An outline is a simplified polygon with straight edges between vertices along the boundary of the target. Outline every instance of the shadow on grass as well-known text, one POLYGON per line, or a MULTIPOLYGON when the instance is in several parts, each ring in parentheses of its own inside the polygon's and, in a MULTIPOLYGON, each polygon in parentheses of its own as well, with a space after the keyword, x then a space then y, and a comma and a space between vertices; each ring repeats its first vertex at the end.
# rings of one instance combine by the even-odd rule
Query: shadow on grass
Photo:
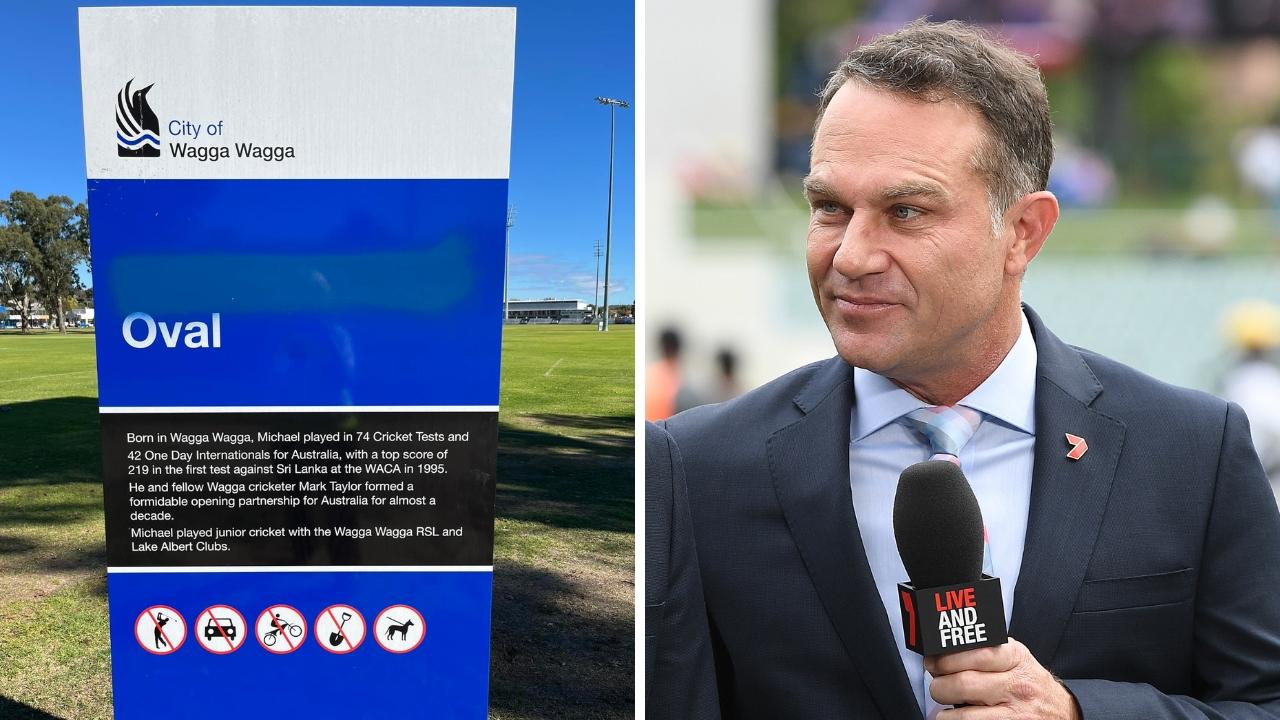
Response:
POLYGON ((94 576, 85 587, 86 592, 96 597, 107 598, 107 579, 105 571, 105 548, 103 554, 103 563, 104 567, 102 572, 94 576))
POLYGON ((538 430, 503 422, 499 427, 497 517, 536 522, 567 529, 585 529, 628 532, 634 530, 634 436, 598 435, 601 428, 632 429, 631 416, 609 417, 528 416, 539 422, 538 430), (559 426, 594 430, 593 436, 583 437, 558 434, 553 430, 559 426))
POLYGON ((101 473, 100 436, 97 399, 90 397, 64 397, 27 402, 0 405, 0 447, 4 447, 4 458, 0 465, 0 487, 37 484, 58 484, 72 482, 99 482, 101 473))
POLYGON ((490 707, 491 716, 572 720, 597 720, 633 717, 633 688, 634 625, 630 606, 601 609, 601 602, 560 574, 516 564, 500 564, 495 568, 490 707))
POLYGON ((531 414, 523 416, 546 424, 577 429, 597 431, 618 431, 630 434, 634 432, 634 416, 630 415, 618 416, 598 416, 554 414, 531 414))
POLYGON ((0 535, 0 555, 8 553, 21 553, 30 551, 36 548, 37 544, 32 542, 25 538, 0 535))
POLYGON ((0 695, 0 718, 7 720, 61 720, 58 716, 52 715, 20 702, 0 695))
POLYGON ((55 525, 77 523, 93 515, 101 515, 103 511, 102 499, 96 498, 89 502, 57 502, 41 507, 31 507, 20 510, 6 509, 0 520, 0 527, 6 527, 40 525, 55 525))
MULTIPOLYGON (((103 506, 100 494, 69 486, 79 483, 100 484, 101 478, 100 432, 97 399, 92 397, 64 397, 0 405, 0 446, 5 450, 0 466, 0 490, 8 490, 7 496, 13 503, 0 514, 0 529, 69 526, 77 526, 102 516, 103 506)), ((85 547, 83 539, 38 545, 26 538, 0 534, 0 555, 7 555, 11 566, 28 571, 33 568, 48 574, 69 573, 96 568, 105 572, 106 560, 105 542, 101 539, 85 547)), ((4 699, 0 697, 0 718, 11 718, 4 699)), ((105 595, 105 582, 99 582, 92 591, 98 595, 105 595)), ((45 715, 19 715, 14 717, 49 717, 45 715)))

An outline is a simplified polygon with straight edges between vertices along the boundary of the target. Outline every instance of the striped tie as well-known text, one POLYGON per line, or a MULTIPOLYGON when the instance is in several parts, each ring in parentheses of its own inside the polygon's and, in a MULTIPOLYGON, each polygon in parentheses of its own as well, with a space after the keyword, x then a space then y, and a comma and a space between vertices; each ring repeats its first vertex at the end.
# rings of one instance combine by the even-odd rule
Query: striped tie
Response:
MULTIPOLYGON (((960 466, 959 452, 972 437, 983 421, 983 413, 964 406, 950 406, 934 406, 917 409, 899 418, 902 424, 919 433, 928 443, 933 454, 929 460, 944 460, 960 466)), ((990 576, 994 576, 988 533, 984 524, 983 535, 984 547, 983 572, 990 576)))

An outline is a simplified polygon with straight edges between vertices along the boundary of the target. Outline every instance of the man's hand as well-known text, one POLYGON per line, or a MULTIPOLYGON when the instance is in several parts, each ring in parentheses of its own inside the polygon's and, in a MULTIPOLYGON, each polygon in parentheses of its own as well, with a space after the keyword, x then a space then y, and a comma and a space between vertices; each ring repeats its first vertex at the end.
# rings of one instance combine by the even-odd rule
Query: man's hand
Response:
POLYGON ((937 703, 948 705, 964 704, 970 707, 945 710, 938 714, 938 720, 971 720, 1007 718, 1046 720, 1081 720, 1080 711, 1073 696, 1050 672, 1043 668, 1022 643, 1012 638, 1003 645, 925 658, 924 667, 934 677, 929 692, 937 703))

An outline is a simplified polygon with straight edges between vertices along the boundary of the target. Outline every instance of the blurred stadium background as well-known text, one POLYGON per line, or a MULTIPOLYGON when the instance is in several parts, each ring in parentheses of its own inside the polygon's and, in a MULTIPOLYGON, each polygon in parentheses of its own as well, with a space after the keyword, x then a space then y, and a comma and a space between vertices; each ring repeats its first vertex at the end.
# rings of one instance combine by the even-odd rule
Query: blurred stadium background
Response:
MULTIPOLYGON (((726 397, 716 356, 727 349, 737 356, 737 387, 744 390, 834 351, 811 298, 803 263, 807 213, 798 185, 806 169, 817 91, 842 56, 854 46, 921 16, 977 22, 1037 59, 1048 87, 1057 138, 1051 188, 1063 202, 1062 220, 1027 275, 1023 296, 1065 341, 1112 356, 1168 382, 1218 392, 1249 344, 1265 352, 1280 344, 1280 319, 1264 305, 1240 316, 1239 303, 1252 299, 1280 305, 1280 0, 758 0, 691 3, 649 0, 649 18, 683 18, 647 27, 647 327, 651 391, 671 384, 660 372, 660 332, 671 327, 681 334, 679 407, 726 397)), ((1272 408, 1280 412, 1280 373, 1272 373, 1272 408)))

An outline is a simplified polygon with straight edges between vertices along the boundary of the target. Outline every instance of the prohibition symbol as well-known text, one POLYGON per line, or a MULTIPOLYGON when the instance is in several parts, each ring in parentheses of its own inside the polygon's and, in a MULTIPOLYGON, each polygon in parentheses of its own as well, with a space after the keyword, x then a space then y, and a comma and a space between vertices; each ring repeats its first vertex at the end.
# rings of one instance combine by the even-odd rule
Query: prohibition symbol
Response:
POLYGON ((426 631, 426 623, 421 614, 411 606, 403 605, 393 605, 380 612, 375 620, 375 639, 382 648, 392 653, 403 654, 416 649, 424 639, 426 631))
POLYGON ((143 649, 155 655, 167 655, 177 651, 186 639, 187 628, 184 620, 178 611, 166 605, 155 605, 147 608, 139 614, 135 622, 135 638, 143 649))
POLYGON ((272 653, 280 655, 292 653, 302 645, 306 635, 306 621, 298 610, 288 605, 271 605, 261 613, 255 622, 255 635, 263 648, 272 653))
POLYGON ((366 635, 366 624, 362 615, 352 606, 337 604, 328 607, 319 613, 315 621, 316 639, 322 648, 334 654, 346 654, 352 652, 362 644, 366 635))
POLYGON ((196 638, 199 645, 209 652, 216 654, 229 654, 238 649, 245 642, 247 625, 243 616, 235 609, 226 605, 213 605, 198 615, 195 622, 196 638))

